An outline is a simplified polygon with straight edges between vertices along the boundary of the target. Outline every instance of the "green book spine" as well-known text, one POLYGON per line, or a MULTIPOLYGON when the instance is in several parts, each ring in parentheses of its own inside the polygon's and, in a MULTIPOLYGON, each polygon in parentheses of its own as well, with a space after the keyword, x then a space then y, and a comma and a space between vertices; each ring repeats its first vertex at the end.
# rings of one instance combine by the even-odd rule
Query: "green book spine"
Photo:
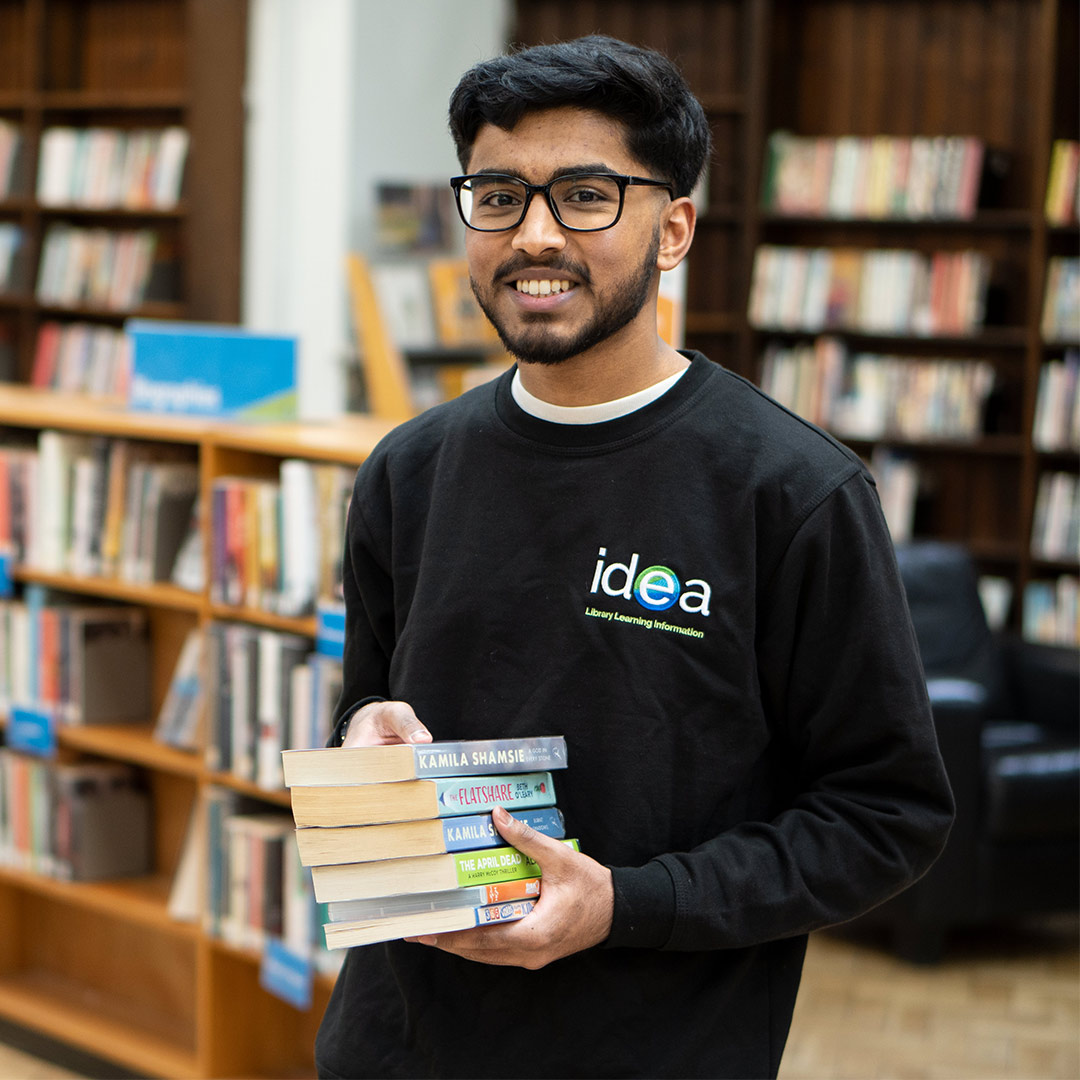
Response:
MULTIPOLYGON (((468 887, 540 876, 539 865, 511 846, 505 847, 458 853, 454 858, 459 887, 468 887)), ((576 850, 580 850, 577 839, 561 841, 576 850)))

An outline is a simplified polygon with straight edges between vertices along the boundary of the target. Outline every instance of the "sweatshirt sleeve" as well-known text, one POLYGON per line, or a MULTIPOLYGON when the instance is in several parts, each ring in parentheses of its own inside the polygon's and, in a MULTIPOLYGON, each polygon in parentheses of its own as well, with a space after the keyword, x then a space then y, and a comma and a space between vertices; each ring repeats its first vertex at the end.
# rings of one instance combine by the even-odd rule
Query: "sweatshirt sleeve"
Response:
POLYGON ((342 580, 346 615, 342 691, 333 715, 329 745, 336 745, 335 738, 342 723, 360 704, 385 698, 388 694, 390 661, 393 651, 395 632, 394 592, 390 573, 377 553, 377 547, 363 511, 365 499, 370 498, 370 471, 366 465, 359 471, 349 508, 342 562, 342 580))
POLYGON ((802 520, 778 564, 759 587, 756 646, 762 705, 778 750, 778 802, 773 819, 741 823, 690 851, 664 854, 642 867, 612 867, 616 901, 610 945, 693 950, 743 947, 807 932, 851 919, 891 897, 921 876, 941 851, 951 825, 953 802, 938 748, 919 657, 890 538, 870 479, 860 472, 829 494, 802 520))

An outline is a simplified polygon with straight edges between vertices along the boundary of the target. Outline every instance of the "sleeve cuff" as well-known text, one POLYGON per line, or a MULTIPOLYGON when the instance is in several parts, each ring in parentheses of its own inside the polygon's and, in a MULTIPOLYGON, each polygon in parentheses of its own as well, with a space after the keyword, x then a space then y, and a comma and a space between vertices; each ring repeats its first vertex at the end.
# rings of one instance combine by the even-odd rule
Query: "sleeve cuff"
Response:
POLYGON ((661 948, 670 940, 675 923, 676 905, 675 885, 669 872, 662 862, 653 861, 639 868, 611 867, 614 892, 614 909, 611 933, 605 943, 605 947, 661 948))

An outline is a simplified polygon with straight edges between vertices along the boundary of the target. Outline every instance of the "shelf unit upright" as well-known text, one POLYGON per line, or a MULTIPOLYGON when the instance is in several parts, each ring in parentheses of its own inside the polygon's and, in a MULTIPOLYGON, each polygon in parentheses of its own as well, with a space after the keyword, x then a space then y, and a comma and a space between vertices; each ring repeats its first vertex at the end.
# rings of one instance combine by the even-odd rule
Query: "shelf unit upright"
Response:
POLYGON ((661 49, 676 59, 708 113, 715 139, 706 200, 689 260, 686 343, 742 375, 757 380, 763 353, 770 340, 812 341, 812 332, 779 335, 750 327, 746 312, 754 253, 759 244, 984 252, 993 263, 992 298, 985 328, 964 337, 879 336, 841 332, 850 350, 910 357, 988 360, 997 377, 991 419, 982 436, 970 442, 877 440, 851 443, 867 458, 876 446, 890 447, 916 459, 924 487, 916 508, 915 536, 962 542, 975 554, 981 572, 1006 578, 1014 595, 1009 624, 1018 628, 1024 588, 1034 577, 1079 571, 1075 558, 1049 565, 1030 556, 1032 517, 1039 476, 1048 469, 1076 470, 1075 455, 1044 455, 1033 448, 1032 425, 1041 365, 1077 342, 1043 342, 1040 325, 1047 257, 1077 251, 1077 229, 1048 227, 1042 214, 1052 139, 1080 137, 1076 0, 782 0, 613 0, 600 4, 569 4, 559 0, 518 2, 512 41, 528 45, 599 32, 661 49), (862 220, 780 216, 763 210, 760 197, 767 139, 777 129, 805 136, 975 136, 1009 160, 999 203, 966 220, 862 220))
MULTIPOLYGON (((280 811, 289 805, 286 791, 270 791, 205 765, 202 755, 168 747, 153 739, 153 725, 188 630, 226 619, 315 638, 315 617, 294 618, 212 602, 209 587, 193 593, 168 584, 141 585, 103 577, 91 578, 42 571, 27 565, 15 567, 14 579, 92 598, 137 605, 147 610, 151 643, 151 713, 144 724, 61 726, 56 733, 61 758, 90 757, 132 763, 146 771, 153 802, 155 865, 147 877, 97 883, 72 883, 0 866, 0 1016, 150 1077, 264 1077, 313 1074, 313 1038, 333 985, 332 977, 316 974, 311 1009, 298 1010, 260 987, 261 953, 208 936, 200 926, 171 919, 167 906, 193 806, 209 787, 226 787, 280 811)), ((0 388, 0 439, 25 438, 46 429, 128 439, 144 445, 178 447, 199 465, 201 506, 210 506, 210 489, 221 476, 273 477, 286 457, 357 466, 392 425, 363 416, 319 424, 246 425, 137 414, 75 396, 10 385, 0 388)), ((209 560, 211 521, 203 515, 204 549, 209 560)))
POLYGON ((0 221, 18 224, 24 235, 8 288, 0 293, 0 354, 6 358, 2 379, 26 383, 30 376, 38 332, 44 320, 120 327, 129 315, 236 322, 240 311, 243 88, 246 48, 247 0, 0 0, 0 118, 16 124, 23 134, 9 196, 0 198, 0 221), (184 127, 191 138, 179 203, 168 209, 91 208, 73 205, 43 205, 36 197, 42 133, 50 127, 162 128, 172 125, 184 127), (54 224, 113 230, 151 229, 158 235, 158 258, 147 299, 134 311, 81 304, 66 305, 39 300, 36 289, 46 231, 54 224))

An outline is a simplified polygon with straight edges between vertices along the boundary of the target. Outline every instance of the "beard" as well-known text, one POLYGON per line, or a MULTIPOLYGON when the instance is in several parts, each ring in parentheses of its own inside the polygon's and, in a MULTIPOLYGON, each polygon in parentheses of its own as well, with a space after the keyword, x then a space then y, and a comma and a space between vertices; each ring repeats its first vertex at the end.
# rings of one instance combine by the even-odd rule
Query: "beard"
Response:
MULTIPOLYGON (((591 349, 624 328, 638 315, 648 300, 652 290, 660 241, 660 232, 657 227, 647 252, 631 276, 618 283, 604 294, 596 294, 597 310, 591 319, 567 340, 551 334, 546 326, 548 315, 540 314, 526 317, 526 325, 512 331, 495 313, 494 304, 485 298, 476 280, 470 276, 470 284, 481 309, 495 328, 504 348, 521 362, 544 365, 557 365, 591 349)), ((579 264, 556 259, 549 265, 552 271, 564 270, 580 282, 579 287, 590 284, 588 270, 579 264)), ((502 278, 514 272, 514 263, 522 261, 519 257, 501 268, 493 277, 502 278)), ((528 266, 534 266, 535 262, 530 260, 528 266)))

